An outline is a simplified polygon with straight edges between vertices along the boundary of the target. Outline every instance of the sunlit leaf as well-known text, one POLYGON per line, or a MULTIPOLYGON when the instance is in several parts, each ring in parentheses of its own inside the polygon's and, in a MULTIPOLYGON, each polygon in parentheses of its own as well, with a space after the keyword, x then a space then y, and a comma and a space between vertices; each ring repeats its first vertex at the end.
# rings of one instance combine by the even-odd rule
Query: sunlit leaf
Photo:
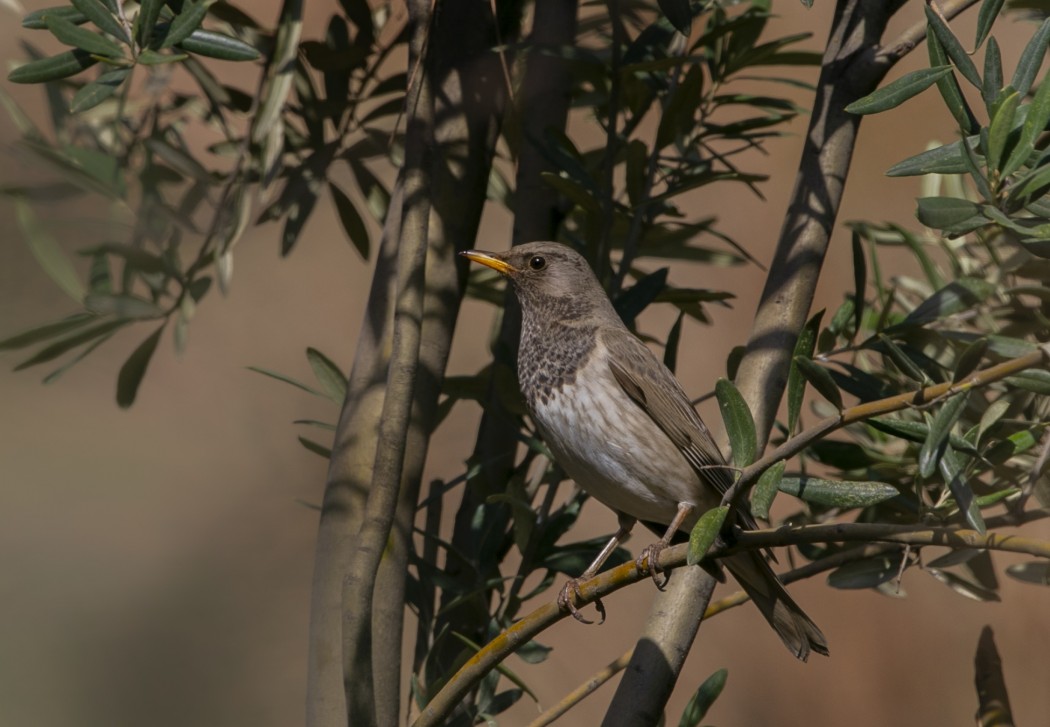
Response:
POLYGON ((825 506, 847 509, 866 507, 891 499, 899 494, 896 488, 886 483, 871 481, 838 481, 806 476, 781 478, 778 487, 780 491, 806 501, 825 506))
POLYGON ((61 43, 80 49, 89 53, 118 59, 123 54, 123 50, 119 44, 108 37, 74 24, 59 15, 49 15, 44 19, 48 29, 61 43))
POLYGON ((1010 86, 1023 96, 1027 94, 1033 83, 1043 62, 1050 39, 1050 18, 1046 18, 1025 47, 1017 64, 1010 86))
POLYGON ((691 566, 698 564, 706 555, 718 537, 721 531, 729 512, 729 506, 719 506, 709 510, 702 515, 692 529, 690 534, 687 558, 687 564, 691 566))
POLYGON ((338 366, 322 353, 314 348, 308 348, 306 353, 308 361, 321 388, 329 398, 338 404, 342 404, 346 397, 347 377, 338 366))
POLYGON ((938 81, 952 72, 951 66, 941 65, 908 73, 865 97, 848 105, 845 110, 850 113, 861 115, 877 113, 899 106, 900 104, 925 90, 938 81))
POLYGON ((711 674, 700 686, 683 711, 678 727, 697 727, 703 719, 723 690, 727 680, 729 670, 722 668, 711 674))
POLYGON ((768 520, 770 508, 779 488, 786 465, 786 460, 780 460, 765 470, 760 477, 751 494, 751 512, 756 517, 768 520))
POLYGON ((78 49, 74 49, 46 58, 29 62, 15 68, 8 76, 8 80, 13 83, 41 83, 60 79, 72 76, 94 65, 98 62, 91 54, 78 49))
POLYGON ((754 461, 757 446, 755 425, 752 414, 746 402, 733 383, 721 377, 716 383, 715 391, 732 450, 733 463, 738 467, 746 467, 754 461))

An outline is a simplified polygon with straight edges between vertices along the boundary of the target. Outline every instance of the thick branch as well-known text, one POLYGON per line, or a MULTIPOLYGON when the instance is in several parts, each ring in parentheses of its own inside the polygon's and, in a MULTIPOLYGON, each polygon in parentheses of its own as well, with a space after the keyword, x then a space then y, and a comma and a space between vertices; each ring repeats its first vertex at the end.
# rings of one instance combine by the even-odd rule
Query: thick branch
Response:
POLYGON ((429 69, 421 49, 420 30, 429 27, 430 2, 418 0, 409 5, 417 31, 414 46, 414 61, 423 71, 415 74, 415 87, 409 90, 405 165, 403 171, 403 208, 397 263, 398 288, 394 316, 391 357, 375 455, 372 480, 366 504, 364 521, 352 555, 343 590, 343 651, 344 685, 350 724, 371 724, 377 721, 372 663, 372 602, 379 565, 391 531, 398 502, 419 359, 424 306, 425 267, 430 211, 430 186, 429 153, 433 124, 433 99, 429 69))

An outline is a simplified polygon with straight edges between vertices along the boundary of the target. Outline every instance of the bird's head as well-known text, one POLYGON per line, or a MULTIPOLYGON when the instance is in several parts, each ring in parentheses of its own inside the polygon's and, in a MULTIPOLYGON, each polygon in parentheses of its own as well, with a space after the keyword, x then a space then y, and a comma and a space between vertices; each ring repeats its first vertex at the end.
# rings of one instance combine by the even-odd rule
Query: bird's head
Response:
POLYGON ((494 253, 476 250, 465 251, 459 254, 473 261, 492 268, 510 280, 523 304, 532 299, 569 299, 584 300, 595 298, 607 303, 607 299, 593 272, 583 257, 568 246, 554 242, 535 242, 517 246, 506 252, 494 253))

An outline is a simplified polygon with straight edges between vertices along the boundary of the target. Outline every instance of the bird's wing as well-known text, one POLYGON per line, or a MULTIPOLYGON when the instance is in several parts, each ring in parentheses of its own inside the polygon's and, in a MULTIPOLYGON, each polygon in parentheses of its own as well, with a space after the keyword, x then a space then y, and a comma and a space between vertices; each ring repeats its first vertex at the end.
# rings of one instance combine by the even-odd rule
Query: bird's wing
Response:
MULTIPOLYGON (((644 344, 626 329, 603 329, 600 334, 602 341, 610 351, 609 363, 613 376, 628 396, 638 404, 671 440, 701 477, 723 495, 732 483, 732 475, 720 450, 675 377, 652 353, 644 344)), ((754 527, 752 519, 742 512, 746 527, 754 527)))

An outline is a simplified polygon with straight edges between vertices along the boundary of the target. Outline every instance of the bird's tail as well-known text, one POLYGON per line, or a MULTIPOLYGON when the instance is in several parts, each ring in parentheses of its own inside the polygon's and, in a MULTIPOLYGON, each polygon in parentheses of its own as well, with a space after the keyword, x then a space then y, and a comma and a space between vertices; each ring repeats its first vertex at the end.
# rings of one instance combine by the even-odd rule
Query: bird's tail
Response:
POLYGON ((807 661, 811 650, 823 655, 828 655, 827 641, 821 631, 797 604, 791 598, 760 552, 748 551, 736 554, 722 560, 791 652, 800 660, 807 661))

